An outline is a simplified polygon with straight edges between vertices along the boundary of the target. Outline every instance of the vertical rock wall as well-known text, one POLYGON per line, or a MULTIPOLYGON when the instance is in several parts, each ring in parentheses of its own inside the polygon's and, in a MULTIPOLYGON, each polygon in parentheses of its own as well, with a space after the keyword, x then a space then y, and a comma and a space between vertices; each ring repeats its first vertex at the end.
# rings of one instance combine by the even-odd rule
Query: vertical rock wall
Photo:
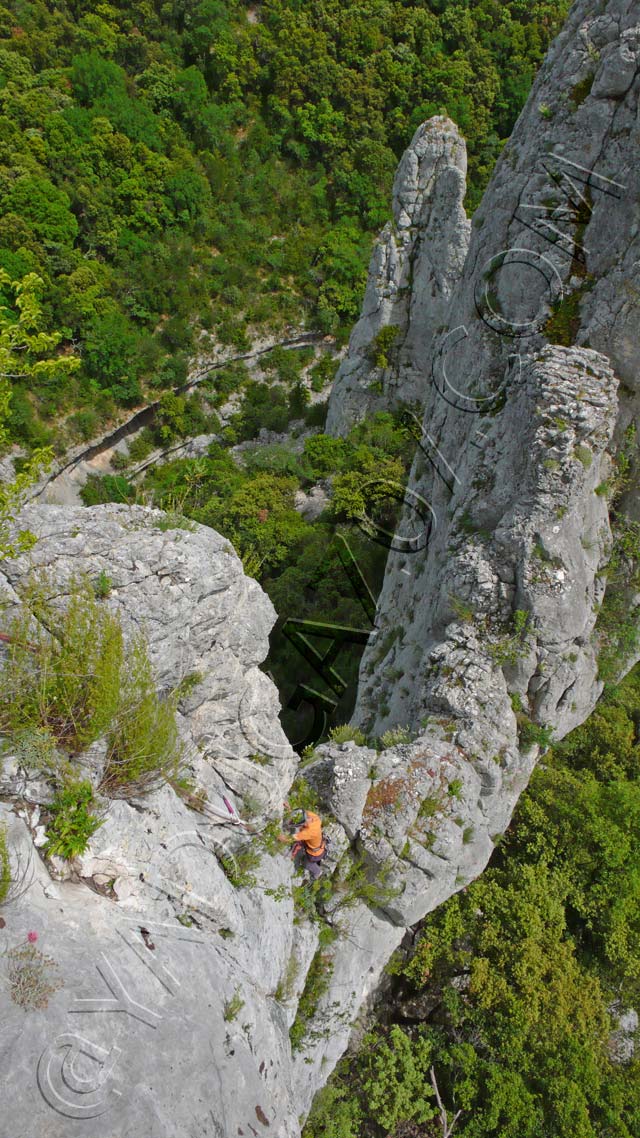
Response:
MULTIPOLYGON (((613 0, 600 6, 578 3, 550 52, 473 221, 471 241, 464 268, 439 333, 427 322, 424 340, 425 411, 409 487, 426 502, 436 518, 425 547, 411 556, 391 550, 378 610, 378 632, 363 656, 356 720, 378 731, 401 722, 416 727, 433 709, 434 685, 441 687, 444 647, 474 626, 486 636, 486 604, 493 608, 494 631, 508 628, 517 610, 528 610, 541 633, 527 682, 531 712, 563 733, 585 716, 600 692, 592 636, 610 548, 606 510, 586 481, 591 460, 604 481, 610 468, 605 454, 597 454, 593 381, 598 376, 599 399, 609 403, 605 418, 611 424, 611 401, 620 385, 612 453, 639 411, 640 246, 638 240, 640 189, 638 95, 640 84, 640 30, 637 5, 613 0), (548 644, 572 639, 577 657, 570 691, 562 706, 550 694, 548 644), (528 554, 538 548, 541 573, 534 589, 528 554), (594 585, 577 601, 587 562, 593 567, 594 585), (588 495, 581 505, 560 500, 566 491, 588 495), (456 616, 455 599, 470 610, 467 622, 456 616), (564 607, 568 616, 558 624, 557 609, 564 607)), ((637 499, 628 495, 626 508, 637 517, 637 499)), ((408 390, 413 384, 413 368, 408 369, 408 390)))
POLYGON ((348 352, 338 372, 331 395, 326 429, 329 434, 346 434, 352 425, 372 412, 403 402, 423 404, 426 393, 426 367, 434 333, 443 325, 450 296, 462 270, 468 246, 470 226, 462 204, 466 187, 466 146, 454 123, 445 117, 435 117, 418 128, 399 165, 393 185, 393 222, 386 226, 373 249, 362 314, 351 335, 348 352))

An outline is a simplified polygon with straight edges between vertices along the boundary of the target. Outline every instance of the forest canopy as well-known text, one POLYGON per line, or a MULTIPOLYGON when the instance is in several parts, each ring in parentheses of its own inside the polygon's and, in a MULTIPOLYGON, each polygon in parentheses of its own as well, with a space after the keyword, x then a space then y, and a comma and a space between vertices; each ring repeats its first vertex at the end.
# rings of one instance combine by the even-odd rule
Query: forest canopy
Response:
POLYGON ((183 381, 201 329, 213 333, 219 343, 245 350, 256 330, 308 327, 343 339, 358 313, 372 236, 388 216, 391 183, 397 161, 420 122, 441 111, 453 117, 468 141, 470 174, 467 208, 472 211, 527 95, 534 73, 569 4, 552 0, 357 0, 269 0, 257 6, 218 0, 101 4, 17 2, 0 10, 0 267, 15 281, 34 271, 44 281, 43 304, 48 328, 63 330, 63 350, 77 350, 83 364, 72 380, 54 389, 14 383, 9 428, 11 438, 32 447, 54 441, 50 423, 65 420, 65 430, 56 432, 57 445, 92 436, 115 412, 183 381))

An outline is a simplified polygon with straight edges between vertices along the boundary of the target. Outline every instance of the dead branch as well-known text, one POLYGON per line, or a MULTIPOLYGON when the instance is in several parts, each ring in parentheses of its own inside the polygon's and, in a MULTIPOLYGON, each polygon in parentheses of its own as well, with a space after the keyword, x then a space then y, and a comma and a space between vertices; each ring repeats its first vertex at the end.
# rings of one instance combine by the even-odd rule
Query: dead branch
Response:
POLYGON ((434 1069, 431 1065, 430 1072, 430 1079, 435 1095, 437 1104, 440 1111, 442 1130, 443 1128, 443 1138, 450 1138, 456 1123, 463 1110, 458 1110, 449 1124, 447 1111, 443 1104, 437 1083, 434 1069))
POLYGON ((7 893, 0 907, 4 909, 18 900, 27 892, 33 883, 35 876, 33 857, 33 851, 30 847, 26 855, 21 851, 11 850, 9 855, 11 879, 7 893))

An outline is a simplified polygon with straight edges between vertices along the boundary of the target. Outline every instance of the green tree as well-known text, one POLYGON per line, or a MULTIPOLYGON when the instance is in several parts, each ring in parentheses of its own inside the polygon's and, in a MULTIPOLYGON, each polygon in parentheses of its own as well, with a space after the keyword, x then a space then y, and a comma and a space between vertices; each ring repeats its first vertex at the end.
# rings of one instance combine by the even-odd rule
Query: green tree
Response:
POLYGON ((253 569, 254 575, 267 573, 283 563, 293 548, 306 534, 308 526, 294 508, 295 479, 266 473, 257 474, 242 485, 220 509, 219 516, 221 528, 229 536, 243 558, 251 557, 246 566, 253 569))
MULTIPOLYGON (((0 305, 0 450, 8 443, 7 421, 11 410, 12 387, 16 385, 25 386, 45 378, 70 375, 80 364, 74 356, 54 354, 61 340, 60 333, 49 333, 43 330, 43 315, 39 297, 43 283, 35 274, 29 274, 20 280, 12 281, 5 270, 0 269, 0 287, 8 302, 0 305)), ((41 448, 32 453, 20 473, 12 481, 0 482, 0 558, 11 556, 33 544, 33 537, 26 530, 11 538, 9 532, 26 492, 36 479, 39 473, 52 459, 52 451, 41 448)))
POLYGON ((29 224, 35 236, 46 245, 55 245, 72 246, 78 234, 78 223, 70 208, 70 199, 66 192, 58 188, 47 178, 40 176, 23 176, 17 180, 4 199, 4 210, 8 213, 12 213, 29 224))

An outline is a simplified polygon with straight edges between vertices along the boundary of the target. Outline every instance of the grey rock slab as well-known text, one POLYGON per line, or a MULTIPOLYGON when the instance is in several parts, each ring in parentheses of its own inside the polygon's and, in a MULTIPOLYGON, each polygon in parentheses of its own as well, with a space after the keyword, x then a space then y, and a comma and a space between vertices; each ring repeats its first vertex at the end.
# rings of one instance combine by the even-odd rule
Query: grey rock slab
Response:
POLYGON ((419 360, 429 353, 431 338, 443 321, 450 296, 463 268, 471 228, 462 204, 466 188, 466 146, 453 121, 438 115, 419 126, 399 165, 393 185, 393 219, 383 230, 373 250, 361 316, 352 333, 346 355, 338 370, 330 397, 326 428, 329 434, 344 435, 356 423, 375 410, 386 410, 402 401, 410 403, 424 399, 424 372, 419 360), (386 326, 396 328, 396 341, 389 353, 390 367, 377 367, 372 357, 376 337, 386 326))

